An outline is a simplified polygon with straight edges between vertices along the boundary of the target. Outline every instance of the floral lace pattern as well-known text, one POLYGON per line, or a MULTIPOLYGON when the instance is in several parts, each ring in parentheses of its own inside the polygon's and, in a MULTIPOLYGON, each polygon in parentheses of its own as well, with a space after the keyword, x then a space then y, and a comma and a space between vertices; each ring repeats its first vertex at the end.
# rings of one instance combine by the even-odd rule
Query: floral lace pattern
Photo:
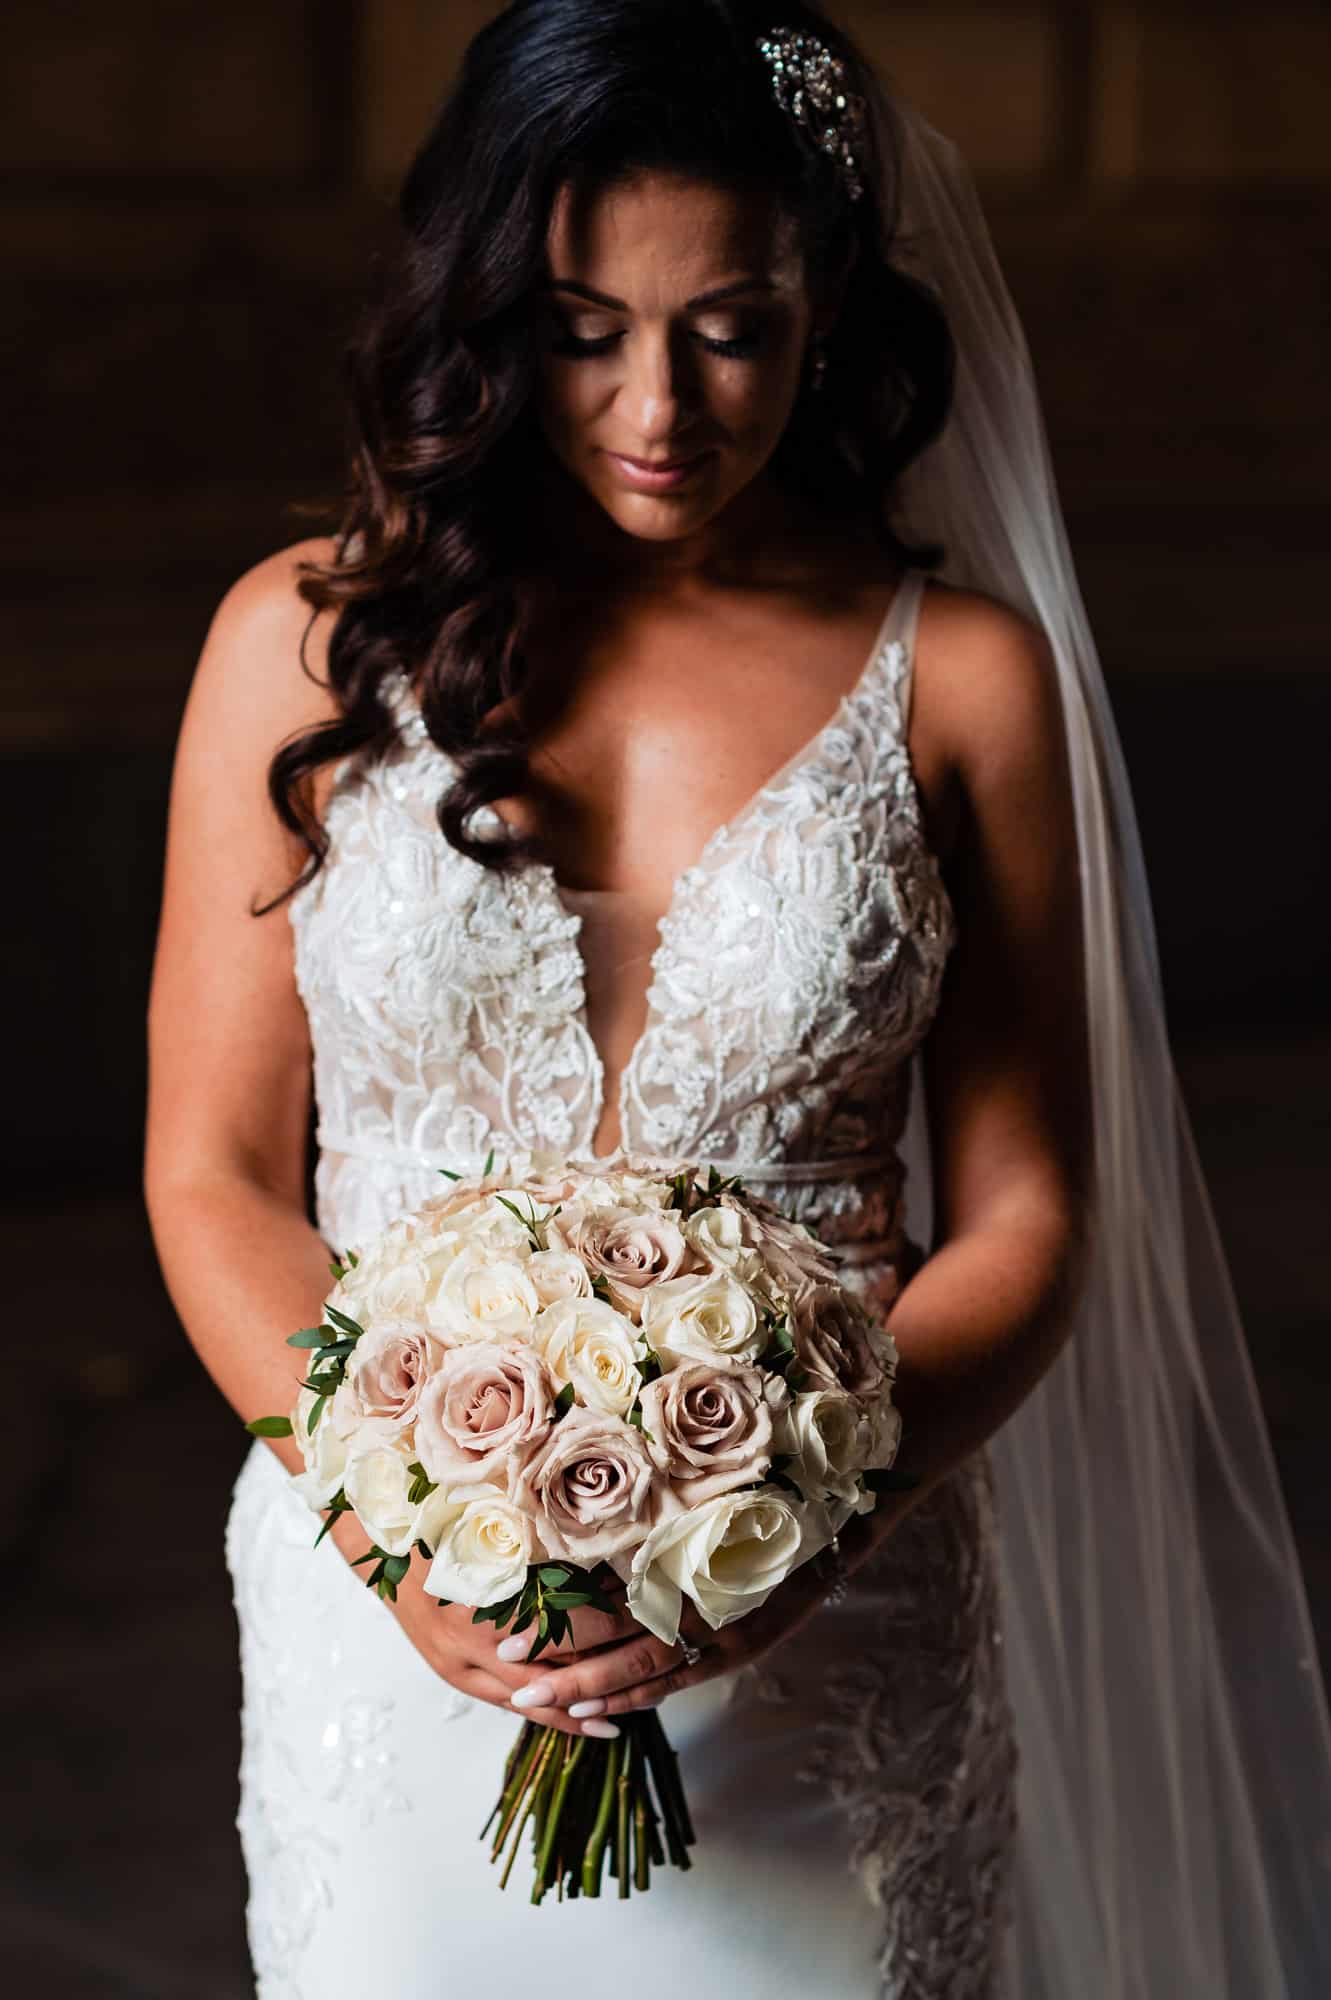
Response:
MULTIPOLYGON (((713 836, 675 885, 651 960, 646 1024, 616 1085, 622 1144, 637 1154, 740 1160, 762 1174, 761 1191, 843 1251, 847 1277, 888 1308, 920 1253, 904 1237, 900 1143, 909 1107, 912 1057, 932 1023, 957 925, 926 837, 906 744, 914 625, 925 578, 911 571, 860 679, 822 731, 713 836)), ((429 737, 410 685, 400 676, 386 687, 399 735, 381 762, 345 758, 333 777, 325 867, 290 902, 297 984, 310 1021, 321 1149, 316 1176, 319 1228, 332 1246, 350 1248, 440 1189, 438 1169, 478 1170, 488 1150, 520 1145, 592 1156, 608 1084, 587 1020, 581 923, 546 866, 501 876, 450 849, 434 819, 451 763, 429 737)), ((988 1463, 977 1457, 912 1512, 835 1605, 802 1630, 819 1635, 735 1675, 734 1727, 756 1706, 791 1716, 806 1779, 842 1809, 860 1879, 884 1913, 880 1966, 884 2000, 972 2000, 987 1992, 1012 1836, 1012 1730, 1003 1690, 988 1463)), ((250 1931, 262 1995, 298 2000, 303 1959, 328 1907, 338 1831, 413 1808, 412 1777, 394 1754, 393 1702, 362 1664, 381 1641, 358 1628, 379 1609, 310 1554, 309 1514, 275 1486, 259 1446, 238 1487, 229 1540, 244 1647, 246 1695, 242 1830, 251 1877, 250 1931), (343 1623, 356 1628, 360 1678, 338 1666, 343 1623)), ((459 1694, 448 1713, 463 1717, 480 1705, 459 1694)))
POLYGON ((849 1815, 853 1863, 884 1916, 880 1968, 890 2000, 989 2000, 996 1988, 995 1941, 1012 1918, 1010 1869, 1016 1826, 1016 1724, 1006 1697, 999 1622, 992 1465, 985 1452, 972 1456, 902 1520, 870 1568, 876 1599, 871 1643, 831 1669, 823 1685, 831 1718, 815 1725, 816 1746, 797 1776, 830 1789, 849 1815))

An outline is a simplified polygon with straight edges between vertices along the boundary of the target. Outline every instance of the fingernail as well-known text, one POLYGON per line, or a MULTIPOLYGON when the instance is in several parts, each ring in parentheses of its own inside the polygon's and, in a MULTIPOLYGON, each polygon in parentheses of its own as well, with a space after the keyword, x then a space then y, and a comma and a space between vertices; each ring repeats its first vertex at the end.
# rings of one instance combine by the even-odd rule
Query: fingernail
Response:
POLYGON ((600 1738, 616 1738, 621 1734, 619 1726, 608 1720, 591 1719, 582 1723, 582 1734, 600 1738))
POLYGON ((541 1680, 517 1690, 510 1696, 511 1705, 518 1708, 549 1705, 554 1701, 555 1691, 553 1683, 548 1680, 541 1680))
POLYGON ((529 1649, 529 1642, 519 1635, 507 1638, 501 1641, 496 1648, 497 1657, 507 1662, 518 1662, 524 1660, 529 1649))
POLYGON ((590 1698, 570 1705, 567 1712, 570 1716, 578 1718, 594 1716, 603 1712, 607 1705, 605 1698, 590 1698))

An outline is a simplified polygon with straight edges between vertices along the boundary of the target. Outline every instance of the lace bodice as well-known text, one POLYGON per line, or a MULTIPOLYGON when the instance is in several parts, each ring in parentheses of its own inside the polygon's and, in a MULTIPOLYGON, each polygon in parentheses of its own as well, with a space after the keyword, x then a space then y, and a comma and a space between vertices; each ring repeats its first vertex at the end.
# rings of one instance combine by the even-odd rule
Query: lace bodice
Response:
MULTIPOLYGON (((909 1058, 931 1024, 955 927, 951 905, 925 834, 906 741, 916 626, 925 577, 908 569, 858 681, 822 729, 707 841, 697 862, 678 877, 651 956, 646 1023, 616 1082, 621 1143, 637 1155, 740 1161, 804 1192, 777 1195, 836 1238, 838 1213, 866 1249, 892 1235, 901 1184, 893 1153, 908 1113, 909 1058)), ((386 689, 400 737, 380 763, 347 758, 336 768, 326 821, 331 847, 323 869, 290 901, 297 979, 312 1031, 321 1152, 318 1189, 326 1226, 350 1243, 380 1227, 404 1205, 404 1183, 443 1167, 474 1172, 489 1152, 516 1144, 591 1157, 606 1098, 607 1071, 587 1026, 582 912, 543 863, 504 876, 452 850, 435 824, 435 803, 452 778, 451 760, 429 737, 408 680, 397 675, 386 689)))
MULTIPOLYGON (((389 689, 399 733, 382 762, 346 758, 333 775, 325 867, 290 901, 298 982, 312 1030, 321 1149, 316 1180, 320 1229, 331 1246, 350 1249, 439 1190, 438 1167, 472 1171, 514 1145, 591 1155, 610 1100, 629 1151, 729 1163, 840 1251, 845 1279, 889 1309, 908 1273, 901 1156, 914 1054, 935 1015, 956 921, 925 832, 906 743, 915 635, 924 577, 909 571, 857 682, 827 722, 679 874, 661 921, 616 891, 565 891, 547 866, 501 875, 457 854, 437 830, 434 805, 453 774, 402 679, 389 689), (628 1008, 646 970, 646 1022, 628 1049, 628 1008), (621 1064, 610 1080, 589 1020, 621 1064)), ((645 1996, 675 1990, 681 1934, 697 1991, 815 1990, 833 2000, 978 2000, 992 1993, 1014 1832, 1014 1737, 1004 1689, 989 1467, 977 1454, 919 1504, 841 1593, 756 1662, 670 1696, 669 1726, 694 1804, 707 1867, 628 1906, 633 1936, 605 1946, 615 1903, 591 1907, 588 1949, 554 1953, 557 1993, 618 1993, 629 1949, 645 1996)), ((442 1682, 327 1544, 313 1557, 310 1514, 265 1446, 256 1444, 237 1488, 228 1541, 246 1669, 241 1824, 251 1882, 249 1928, 262 2000, 358 1994, 385 1985, 406 1996, 472 1988, 519 1950, 517 1905, 475 1880, 476 1832, 513 1733, 508 1713, 442 1682), (364 1910, 392 1906, 394 1924, 366 1927, 364 1910)))

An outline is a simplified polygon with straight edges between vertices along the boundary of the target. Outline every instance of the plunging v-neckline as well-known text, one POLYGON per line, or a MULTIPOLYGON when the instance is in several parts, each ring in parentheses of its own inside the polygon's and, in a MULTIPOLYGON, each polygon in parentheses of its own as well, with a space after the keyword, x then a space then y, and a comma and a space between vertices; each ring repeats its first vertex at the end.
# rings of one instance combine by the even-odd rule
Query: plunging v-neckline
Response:
MULTIPOLYGON (((674 875, 664 907, 652 926, 656 944, 649 955, 644 1017, 611 1092, 607 1087, 607 1066, 588 1024, 587 992, 589 969, 583 947, 583 914, 564 899, 568 896, 614 895, 620 892, 566 889, 559 881, 552 863, 535 858, 522 866, 571 927, 569 937, 580 964, 581 999, 574 1017, 592 1059, 593 1097, 587 1123, 588 1143, 581 1156, 594 1163, 607 1162, 627 1146, 626 1105, 628 1089, 656 1021, 650 996, 669 927, 686 888, 706 866, 719 847, 753 817, 775 790, 804 765, 815 760, 825 743, 871 686, 899 640, 892 636, 907 590, 915 583, 916 571, 908 566, 899 578, 868 655, 851 688, 841 695, 824 723, 768 776, 735 813, 712 830, 694 860, 674 875), (598 1130, 613 1096, 619 1130, 614 1145, 605 1151, 594 1150, 598 1130)), ((491 804, 481 810, 501 826, 507 825, 497 808, 491 804)), ((406 675, 402 677, 409 701, 415 708, 415 691, 406 675)))
POLYGON ((583 946, 583 913, 568 902, 568 897, 613 896, 619 892, 611 890, 573 890, 560 883, 552 863, 536 860, 530 864, 547 894, 574 927, 569 936, 580 960, 582 997, 576 1018, 593 1060, 594 1093, 589 1118, 589 1143, 586 1156, 591 1162, 608 1162, 626 1145, 627 1090, 656 1020, 651 995, 665 941, 665 934, 688 884, 698 876, 724 841, 732 837, 791 775, 816 758, 827 740, 870 686, 897 641, 889 636, 896 624, 904 592, 914 581, 914 571, 908 567, 900 576, 867 657, 851 688, 840 696, 833 711, 813 735, 764 780, 737 811, 713 830, 692 862, 674 875, 664 907, 652 926, 656 943, 649 955, 643 1019, 611 1091, 607 1086, 607 1066, 588 1024, 587 989, 590 971, 583 946), (595 1150, 597 1133, 613 1095, 619 1133, 609 1150, 595 1150))

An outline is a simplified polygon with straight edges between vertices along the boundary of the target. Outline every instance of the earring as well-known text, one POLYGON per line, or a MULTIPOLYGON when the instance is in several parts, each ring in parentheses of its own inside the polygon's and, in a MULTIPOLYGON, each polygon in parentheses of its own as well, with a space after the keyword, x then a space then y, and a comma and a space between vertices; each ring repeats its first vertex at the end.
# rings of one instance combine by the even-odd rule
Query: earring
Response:
POLYGON ((828 357, 824 341, 820 338, 815 338, 810 344, 811 369, 810 378, 811 389, 814 394, 819 394, 824 388, 828 364, 828 357))

